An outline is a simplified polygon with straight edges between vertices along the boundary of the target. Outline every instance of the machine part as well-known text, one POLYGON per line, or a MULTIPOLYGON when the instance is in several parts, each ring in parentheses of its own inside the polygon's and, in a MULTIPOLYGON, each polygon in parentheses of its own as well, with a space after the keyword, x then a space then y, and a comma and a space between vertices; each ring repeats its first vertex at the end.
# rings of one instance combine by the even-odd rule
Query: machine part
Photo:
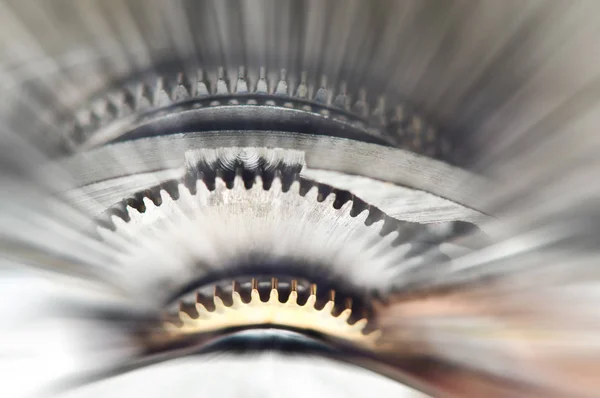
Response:
POLYGON ((225 299, 217 290, 212 297, 212 310, 209 310, 201 298, 197 297, 192 308, 181 306, 178 316, 178 321, 165 323, 165 330, 175 338, 184 335, 211 332, 236 328, 267 326, 312 332, 342 340, 352 344, 367 348, 374 348, 380 335, 377 331, 364 332, 368 322, 365 317, 349 324, 352 313, 352 304, 346 300, 344 308, 340 309, 336 304, 335 291, 329 291, 329 297, 325 303, 318 303, 317 284, 311 284, 309 293, 303 305, 299 301, 297 285, 299 281, 291 280, 288 293, 280 296, 277 278, 272 278, 267 301, 262 300, 257 279, 252 279, 250 292, 242 291, 239 282, 233 281, 231 294, 225 299))
POLYGON ((335 280, 362 293, 376 291, 383 294, 393 288, 398 275, 402 275, 402 284, 409 284, 411 272, 423 265, 432 266, 446 258, 437 248, 446 238, 437 235, 435 227, 395 220, 349 194, 290 175, 282 175, 279 170, 269 176, 258 174, 245 174, 240 170, 225 180, 222 173, 212 179, 192 173, 186 180, 163 185, 142 192, 109 211, 109 224, 99 228, 101 237, 116 249, 112 267, 119 281, 128 284, 131 290, 146 296, 150 291, 157 302, 168 302, 189 290, 218 279, 254 274, 261 269, 265 274, 335 280))
POLYGON ((360 190, 360 197, 397 218, 416 222, 431 223, 457 220, 481 224, 490 219, 483 204, 478 199, 480 193, 490 189, 490 183, 480 176, 438 161, 397 149, 339 138, 280 132, 221 132, 189 133, 149 138, 114 144, 74 155, 61 161, 60 166, 68 170, 72 177, 72 190, 58 192, 88 211, 97 214, 122 199, 164 181, 179 178, 185 174, 186 153, 190 151, 212 151, 221 148, 244 147, 293 150, 304 153, 303 173, 316 180, 352 192, 355 188, 360 190))
POLYGON ((88 108, 79 111, 66 137, 71 150, 91 149, 109 142, 194 131, 239 130, 283 131, 344 137, 401 148, 434 158, 448 160, 451 154, 451 147, 432 124, 427 123, 406 104, 386 105, 385 97, 379 97, 373 102, 372 96, 368 96, 365 89, 349 90, 344 82, 339 83, 337 89, 327 85, 327 77, 309 78, 306 72, 294 77, 281 70, 278 76, 268 73, 264 67, 255 71, 240 67, 236 79, 229 79, 224 68, 219 68, 215 75, 198 69, 194 77, 181 72, 174 77, 154 77, 155 83, 140 81, 123 83, 121 88, 99 96, 88 108))

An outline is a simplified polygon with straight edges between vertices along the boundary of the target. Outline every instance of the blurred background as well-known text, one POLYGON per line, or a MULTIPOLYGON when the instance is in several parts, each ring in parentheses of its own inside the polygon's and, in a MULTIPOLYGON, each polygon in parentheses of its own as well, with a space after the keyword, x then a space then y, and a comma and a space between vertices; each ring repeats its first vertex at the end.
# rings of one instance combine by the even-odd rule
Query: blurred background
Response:
MULTIPOLYGON (((314 396, 498 396, 595 397, 599 387, 596 377, 600 366, 599 260, 600 184, 600 51, 600 3, 593 0, 461 1, 395 0, 357 1, 311 0, 302 1, 4 0, 0 2, 0 83, 4 94, 0 107, 0 358, 2 397, 57 396, 81 397, 141 395, 314 396), (127 361, 146 355, 135 332, 157 308, 127 289, 137 281, 113 275, 112 247, 94 234, 98 215, 81 204, 86 200, 107 207, 102 195, 122 198, 149 187, 121 180, 122 196, 114 185, 81 191, 82 182, 102 183, 102 168, 134 170, 134 165, 111 160, 119 144, 72 139, 78 125, 90 125, 90 111, 102 106, 97 124, 103 128, 115 121, 103 119, 108 97, 123 87, 142 82, 154 88, 156 80, 175 93, 178 71, 194 77, 201 67, 216 94, 223 74, 233 82, 242 66, 251 85, 258 85, 264 67, 271 96, 284 68, 290 94, 307 78, 315 91, 325 85, 369 105, 371 122, 385 109, 384 131, 399 112, 410 121, 406 131, 432 129, 441 149, 431 155, 413 141, 396 141, 388 146, 407 158, 379 175, 382 163, 352 157, 354 152, 321 152, 340 162, 357 164, 349 173, 431 194, 482 214, 476 223, 478 234, 461 235, 470 251, 456 251, 426 270, 419 286, 385 293, 388 306, 376 319, 393 341, 393 351, 414 343, 428 346, 427 364, 404 363, 391 372, 372 365, 345 363, 316 354, 282 353, 270 348, 245 355, 233 352, 175 358, 130 369, 127 361), (397 176, 409 173, 413 185, 397 176)), ((122 159, 148 156, 134 142, 122 159)), ((169 158, 167 150, 153 149, 156 160, 169 158)), ((396 195, 386 191, 387 205, 391 209, 396 195)), ((309 170, 318 155, 305 155, 309 170)), ((342 185, 342 177, 332 176, 328 183, 342 185)), ((342 186, 354 195, 359 185, 342 186)), ((234 140, 223 147, 245 146, 234 140)), ((375 159, 385 158, 373 149, 375 159)))

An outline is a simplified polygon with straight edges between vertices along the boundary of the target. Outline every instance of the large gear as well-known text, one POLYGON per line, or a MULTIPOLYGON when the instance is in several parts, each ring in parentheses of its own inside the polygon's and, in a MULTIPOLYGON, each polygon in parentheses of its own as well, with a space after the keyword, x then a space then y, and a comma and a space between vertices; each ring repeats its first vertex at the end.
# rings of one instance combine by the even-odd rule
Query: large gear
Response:
POLYGON ((445 238, 436 237, 434 230, 425 225, 398 221, 348 194, 320 184, 298 179, 297 175, 282 175, 278 169, 266 181, 260 173, 243 176, 239 169, 236 174, 224 179, 222 173, 214 179, 189 179, 160 186, 142 192, 109 211, 111 226, 101 227, 99 231, 104 240, 116 247, 113 269, 123 281, 132 281, 130 289, 144 292, 152 291, 158 302, 183 293, 197 284, 237 274, 252 274, 258 268, 275 275, 286 274, 291 277, 329 277, 362 293, 374 291, 384 294, 394 287, 402 275, 402 284, 410 283, 412 274, 430 261, 434 264, 444 257, 437 247, 445 238))

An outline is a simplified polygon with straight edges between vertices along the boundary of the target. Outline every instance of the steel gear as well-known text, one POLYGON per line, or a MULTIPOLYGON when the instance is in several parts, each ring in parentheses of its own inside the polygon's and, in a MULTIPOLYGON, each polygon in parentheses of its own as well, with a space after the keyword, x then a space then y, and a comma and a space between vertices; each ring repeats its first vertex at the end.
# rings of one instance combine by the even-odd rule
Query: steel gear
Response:
POLYGON ((443 255, 439 252, 435 238, 425 225, 394 220, 350 195, 325 186, 301 181, 294 175, 283 176, 279 171, 266 180, 259 174, 245 180, 239 172, 227 181, 220 175, 212 181, 202 179, 169 184, 142 192, 119 207, 112 208, 111 226, 98 228, 103 239, 115 247, 114 270, 126 281, 133 281, 131 288, 154 292, 157 299, 164 300, 190 286, 190 282, 204 280, 214 273, 213 279, 223 276, 223 272, 252 273, 254 268, 268 268, 267 272, 309 277, 326 273, 362 292, 375 291, 383 293, 391 289, 400 275, 405 283, 410 280, 411 272, 443 255))
MULTIPOLYGON (((328 131, 323 134, 348 136, 356 139, 405 149, 434 158, 447 159, 451 156, 451 147, 433 124, 427 122, 406 103, 387 104, 384 96, 374 98, 363 89, 349 90, 344 81, 334 86, 329 85, 326 77, 312 78, 304 71, 298 76, 289 76, 284 69, 277 73, 267 73, 266 69, 249 70, 241 66, 237 72, 226 73, 225 68, 220 68, 213 74, 199 68, 195 74, 180 73, 169 76, 151 77, 143 81, 125 83, 122 88, 105 94, 94 100, 89 108, 81 109, 70 123, 66 140, 71 149, 85 149, 128 137, 150 136, 154 134, 148 126, 163 122, 164 116, 170 120, 160 126, 179 132, 189 128, 189 121, 172 123, 174 118, 189 119, 194 113, 205 112, 211 125, 199 127, 195 121, 196 130, 213 129, 225 130, 233 127, 251 130, 255 128, 274 128, 273 112, 288 120, 279 127, 303 130, 301 125, 293 126, 292 119, 302 118, 306 124, 313 118, 325 120, 328 131), (225 114, 237 121, 244 108, 252 110, 235 123, 231 120, 223 120, 220 115, 225 114), (231 80, 227 76, 237 76, 231 80), (270 114, 261 117, 261 113, 270 114)), ((306 131, 313 134, 320 129, 306 131)))

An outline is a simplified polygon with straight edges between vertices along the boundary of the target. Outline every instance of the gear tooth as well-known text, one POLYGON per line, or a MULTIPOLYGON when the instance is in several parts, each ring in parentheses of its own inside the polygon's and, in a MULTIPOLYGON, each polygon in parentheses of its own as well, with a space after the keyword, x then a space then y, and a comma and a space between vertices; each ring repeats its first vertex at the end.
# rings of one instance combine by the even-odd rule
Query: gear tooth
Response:
POLYGON ((299 195, 300 191, 300 183, 296 178, 292 183, 289 190, 291 193, 299 195))
POLYGON ((110 217, 111 223, 116 227, 117 231, 129 231, 129 226, 127 222, 117 215, 113 214, 110 217))
POLYGON ((164 79, 161 77, 157 79, 155 90, 155 95, 153 103, 155 107, 162 107, 167 106, 171 104, 171 99, 164 88, 164 79))
POLYGON ((129 221, 125 223, 129 226, 141 222, 144 217, 144 214, 140 213, 137 209, 134 208, 129 205, 125 208, 125 211, 129 219, 129 221))
POLYGON ((179 197, 178 201, 183 204, 187 206, 191 202, 192 198, 192 195, 189 189, 185 184, 181 183, 180 182, 177 186, 178 194, 179 192, 179 197))
POLYGON ((198 69, 197 73, 196 92, 196 97, 201 97, 208 96, 210 95, 210 91, 204 79, 204 73, 202 69, 198 69))
POLYGON ((195 305, 195 307, 199 315, 198 318, 201 319, 205 318, 210 317, 210 313, 208 310, 202 303, 196 302, 195 305))
POLYGON ((215 190, 219 190, 218 191, 227 189, 226 183, 224 179, 220 176, 217 176, 215 179, 215 190))
POLYGON ((357 222, 365 223, 370 213, 368 207, 367 209, 363 209, 355 218, 356 218, 357 222))
POLYGON ((329 207, 333 207, 334 204, 337 198, 337 197, 336 193, 332 192, 333 193, 330 193, 325 197, 323 201, 324 205, 329 207))
POLYGON ((327 314, 331 314, 333 311, 335 305, 334 301, 331 301, 331 300, 327 302, 321 311, 327 313, 327 314))
POLYGON ((374 109, 369 118, 371 123, 376 125, 385 126, 387 125, 385 118, 386 97, 381 95, 378 99, 376 108, 374 109))
POLYGON ((311 202, 317 201, 318 195, 319 195, 318 188, 315 186, 311 186, 307 193, 305 195, 305 199, 311 202))
POLYGON ((338 317, 340 319, 347 322, 347 321, 351 315, 352 312, 351 309, 347 308, 345 309, 344 309, 338 317))
POLYGON ((299 98, 304 99, 308 98, 308 92, 307 77, 307 73, 308 72, 304 71, 301 74, 301 79, 297 89, 296 94, 295 96, 299 98))
POLYGON ((200 197, 204 197, 210 193, 210 191, 204 180, 201 179, 196 181, 196 196, 200 197))
POLYGON ((257 190, 258 191, 263 190, 263 180, 261 175, 256 175, 254 181, 252 188, 253 190, 257 190))
POLYGON ((225 311, 226 307, 226 306, 222 299, 218 296, 214 296, 213 301, 214 299, 215 311, 213 312, 217 313, 221 313, 225 311))
POLYGON ((296 305, 298 300, 298 295, 297 291, 292 291, 289 296, 288 299, 287 303, 296 305))
POLYGON ((330 102, 330 94, 327 88, 327 79, 324 75, 321 79, 321 83, 320 87, 315 94, 314 99, 315 102, 323 104, 329 104, 330 102))
POLYGON ((298 284, 297 280, 292 280, 290 284, 290 295, 289 295, 287 303, 290 304, 297 304, 298 297, 297 288, 297 284, 298 284))
POLYGON ((225 79, 225 71, 223 67, 219 67, 218 70, 218 77, 216 88, 216 94, 221 95, 225 95, 230 94, 230 91, 226 80, 225 79))
POLYGON ((280 73, 280 79, 278 83, 277 84, 275 92, 276 95, 288 95, 288 85, 287 81, 286 70, 282 69, 280 73))
POLYGON ((238 79, 236 85, 236 93, 239 94, 246 94, 249 92, 248 87, 247 81, 245 75, 245 70, 243 66, 242 65, 239 69, 238 74, 238 79))
POLYGON ((232 294, 232 308, 239 308, 243 306, 245 304, 244 303, 240 294, 238 291, 233 291, 232 294))
POLYGON ((184 326, 194 325, 195 324, 195 320, 194 319, 190 317, 188 313, 182 310, 180 310, 179 313, 179 319, 183 322, 184 326))
POLYGON ((180 72, 177 77, 177 85, 173 91, 173 101, 176 102, 188 100, 191 96, 187 87, 186 86, 186 81, 184 74, 180 72))
POLYGON ((277 290, 276 289, 272 289, 270 292, 269 301, 271 303, 275 303, 279 302, 279 294, 277 290))
POLYGON ((253 287, 251 290, 250 295, 251 293, 251 302, 256 303, 262 302, 261 301, 261 300, 259 292, 257 289, 258 288, 253 287))
POLYGON ((367 325, 368 323, 367 319, 364 318, 357 321, 357 322, 350 326, 354 329, 357 331, 363 331, 367 325))
POLYGON ((347 87, 346 82, 342 82, 340 85, 340 92, 336 97, 333 103, 333 106, 339 109, 346 110, 348 110, 348 106, 347 87))
POLYGON ((271 185, 271 189, 275 192, 281 192, 283 184, 282 183, 282 175, 280 170, 276 170, 274 178, 271 185))
POLYGON ((381 339, 382 335, 382 332, 379 330, 374 330, 366 335, 367 338, 373 343, 377 343, 377 341, 381 339))
POLYGON ((161 189, 159 194, 160 196, 161 204, 174 202, 174 201, 171 195, 165 189, 161 189))
POLYGON ((351 214, 352 208, 354 203, 353 200, 348 200, 347 202, 343 204, 339 210, 339 212, 345 216, 349 216, 351 214))
POLYGON ((147 197, 144 197, 143 200, 144 205, 146 209, 145 213, 157 207, 151 199, 147 197))
MULTIPOLYGON (((384 236, 383 235, 382 241, 385 242, 386 245, 390 245, 400 237, 400 231, 396 230, 394 230, 384 236)), ((380 232, 383 229, 379 229, 380 232)))
POLYGON ((360 89, 362 90, 359 90, 358 98, 356 102, 352 107, 352 112, 365 119, 369 117, 370 110, 366 99, 366 93, 365 89, 360 89))
POLYGON ((130 91, 131 90, 127 90, 123 92, 123 95, 121 103, 120 117, 123 117, 131 115, 136 106, 136 103, 135 94, 130 91))
POLYGON ((259 71, 259 79, 258 79, 256 87, 255 92, 259 94, 268 94, 268 86, 266 78, 266 69, 262 66, 259 71))
POLYGON ((239 190, 245 190, 245 186, 244 181, 242 175, 236 173, 234 180, 233 188, 239 190))
POLYGON ((150 88, 145 84, 141 83, 137 88, 137 95, 136 108, 135 106, 136 111, 144 111, 148 109, 152 108, 152 96, 150 88))
POLYGON ((314 295, 309 295, 309 296, 306 302, 305 307, 310 308, 315 308, 316 300, 316 296, 314 295))
POLYGON ((104 101, 104 106, 102 112, 100 124, 102 125, 106 125, 115 120, 118 116, 119 110, 118 106, 109 99, 104 101))
POLYGON ((384 222, 383 218, 372 223, 369 227, 371 230, 379 232, 382 231, 383 228, 385 224, 385 220, 384 222))

